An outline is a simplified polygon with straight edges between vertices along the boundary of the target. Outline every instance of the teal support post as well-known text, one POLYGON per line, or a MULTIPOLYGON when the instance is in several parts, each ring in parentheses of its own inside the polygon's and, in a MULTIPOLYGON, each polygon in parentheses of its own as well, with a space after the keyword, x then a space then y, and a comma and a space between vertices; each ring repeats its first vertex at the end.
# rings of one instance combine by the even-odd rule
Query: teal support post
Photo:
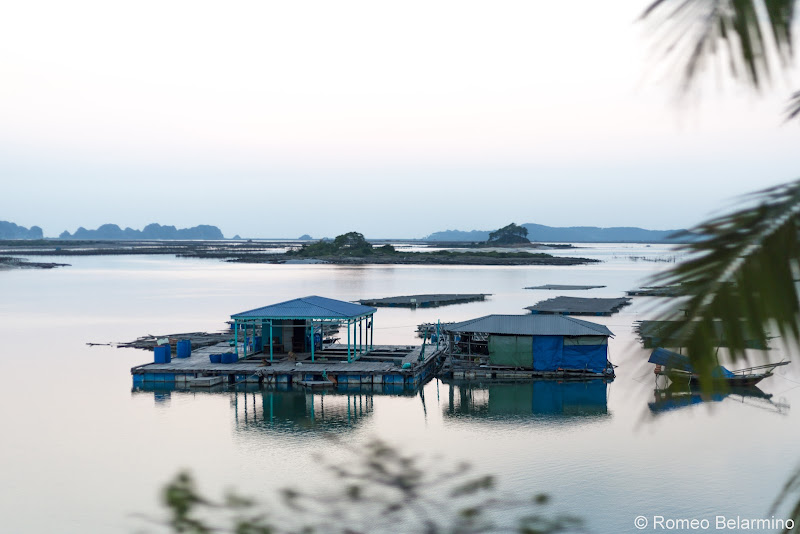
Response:
POLYGON ((238 330, 239 326, 237 321, 235 319, 234 322, 234 331, 235 333, 234 342, 235 355, 236 353, 238 359, 238 330))
MULTIPOLYGON (((310 320, 311 330, 310 341, 311 339, 311 361, 314 362, 315 354, 314 326, 313 321, 313 320, 314 319, 310 320)), ((313 395, 312 397, 312 403, 313 403, 313 395)), ((313 413, 313 409, 312 410, 312 415, 313 413)), ((312 404, 312 408, 313 408, 313 404, 312 404)))
POLYGON ((437 320, 437 330, 436 332, 437 336, 436 349, 438 352, 439 348, 439 340, 441 335, 440 330, 440 320, 437 320))
POLYGON ((359 318, 359 335, 358 333, 359 341, 359 354, 362 354, 364 345, 362 337, 363 331, 363 318, 359 318))
POLYGON ((274 361, 273 360, 274 349, 273 342, 273 324, 271 319, 269 322, 269 334, 270 356, 270 362, 274 361))
POLYGON ((374 346, 373 344, 374 342, 374 315, 370 315, 370 319, 369 323, 370 329, 370 341, 369 345, 370 351, 372 351, 374 346))
POLYGON ((351 359, 351 353, 350 346, 351 348, 350 331, 350 321, 348 318, 347 325, 347 347, 348 363, 350 363, 351 359))

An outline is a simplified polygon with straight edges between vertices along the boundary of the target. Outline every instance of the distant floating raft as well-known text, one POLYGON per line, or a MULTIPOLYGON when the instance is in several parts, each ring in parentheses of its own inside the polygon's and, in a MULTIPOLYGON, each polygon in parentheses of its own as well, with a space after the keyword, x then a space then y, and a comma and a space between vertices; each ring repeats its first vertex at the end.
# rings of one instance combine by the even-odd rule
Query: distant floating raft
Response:
MULTIPOLYGON (((668 347, 674 347, 678 348, 686 346, 685 340, 675 334, 677 322, 671 321, 643 320, 636 323, 635 330, 645 348, 668 347)), ((769 350, 768 345, 760 340, 746 324, 742 323, 741 332, 746 348, 761 350, 769 350)), ((718 347, 728 347, 721 321, 713 321, 714 338, 711 343, 718 347)), ((765 341, 772 339, 768 337, 765 341)))
POLYGON ((436 307, 478 301, 484 301, 486 297, 492 294, 423 294, 421 295, 413 295, 392 297, 373 299, 366 299, 358 301, 362 305, 377 307, 405 307, 409 308, 424 307, 436 307))
POLYGON ((585 315, 598 316, 608 316, 618 312, 620 308, 630 304, 631 299, 625 297, 619 298, 591 298, 569 297, 561 296, 540 302, 532 306, 526 307, 533 314, 585 315))
POLYGON ((607 286, 603 285, 567 285, 549 284, 544 285, 526 287, 523 289, 540 290, 586 290, 598 288, 603 288, 607 286))
POLYGON ((635 290, 626 291, 626 295, 631 296, 650 296, 673 297, 684 295, 686 294, 680 286, 653 286, 651 287, 645 287, 635 290))

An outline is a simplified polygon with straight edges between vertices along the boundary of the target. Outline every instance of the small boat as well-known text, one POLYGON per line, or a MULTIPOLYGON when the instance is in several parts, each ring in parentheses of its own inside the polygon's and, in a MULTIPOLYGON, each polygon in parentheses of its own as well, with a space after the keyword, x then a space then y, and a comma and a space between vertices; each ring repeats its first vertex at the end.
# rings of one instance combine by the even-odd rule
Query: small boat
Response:
MULTIPOLYGON (((688 357, 662 348, 656 348, 652 353, 648 361, 656 365, 655 374, 668 376, 672 381, 686 381, 690 384, 699 384, 699 376, 695 371, 688 357)), ((774 369, 779 366, 788 365, 790 361, 783 361, 731 371, 720 365, 714 368, 711 373, 712 380, 719 383, 723 383, 730 387, 748 387, 753 386, 765 378, 772 376, 774 369)))

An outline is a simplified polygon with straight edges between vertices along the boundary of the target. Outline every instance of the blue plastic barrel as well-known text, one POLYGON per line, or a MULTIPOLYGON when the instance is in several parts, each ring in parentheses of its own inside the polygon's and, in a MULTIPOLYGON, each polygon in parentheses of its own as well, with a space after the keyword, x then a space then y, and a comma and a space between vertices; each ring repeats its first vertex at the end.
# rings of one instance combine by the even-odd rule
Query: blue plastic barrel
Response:
POLYGON ((222 354, 211 354, 209 356, 211 364, 212 363, 221 363, 222 354))
POLYGON ((176 348, 176 357, 181 358, 188 358, 191 354, 191 341, 187 339, 185 340, 178 340, 176 348))
POLYGON ((239 360, 238 359, 237 355, 234 353, 223 353, 221 356, 221 363, 226 364, 235 363, 239 360))
POLYGON ((154 363, 171 363, 171 353, 169 345, 160 345, 155 347, 154 348, 154 363))
POLYGON ((263 348, 263 340, 262 336, 255 336, 254 350, 257 352, 262 350, 263 348))

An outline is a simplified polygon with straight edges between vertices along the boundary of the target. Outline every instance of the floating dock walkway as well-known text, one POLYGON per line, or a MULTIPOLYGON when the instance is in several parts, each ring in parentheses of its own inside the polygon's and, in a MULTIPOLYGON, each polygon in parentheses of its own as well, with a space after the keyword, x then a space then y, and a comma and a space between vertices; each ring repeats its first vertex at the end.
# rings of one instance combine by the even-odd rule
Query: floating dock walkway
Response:
POLYGON ((404 307, 408 308, 427 307, 437 307, 470 302, 483 301, 492 294, 422 294, 420 295, 414 295, 390 297, 373 299, 365 299, 358 301, 362 305, 378 307, 404 307))
MULTIPOLYGON (((354 361, 347 362, 347 345, 335 345, 316 352, 314 362, 310 362, 310 353, 299 353, 294 355, 294 361, 286 358, 268 363, 268 356, 259 352, 253 353, 232 363, 211 363, 211 355, 221 353, 230 354, 231 348, 227 342, 194 350, 189 357, 172 359, 169 363, 148 363, 131 368, 134 388, 144 388, 155 385, 166 386, 172 384, 176 387, 207 387, 245 383, 268 385, 314 387, 332 387, 341 390, 365 386, 373 390, 392 392, 402 389, 416 389, 432 376, 442 350, 436 350, 436 345, 426 345, 424 352, 422 346, 377 346, 354 361)), ((243 348, 240 344, 239 351, 243 355, 243 348)))

